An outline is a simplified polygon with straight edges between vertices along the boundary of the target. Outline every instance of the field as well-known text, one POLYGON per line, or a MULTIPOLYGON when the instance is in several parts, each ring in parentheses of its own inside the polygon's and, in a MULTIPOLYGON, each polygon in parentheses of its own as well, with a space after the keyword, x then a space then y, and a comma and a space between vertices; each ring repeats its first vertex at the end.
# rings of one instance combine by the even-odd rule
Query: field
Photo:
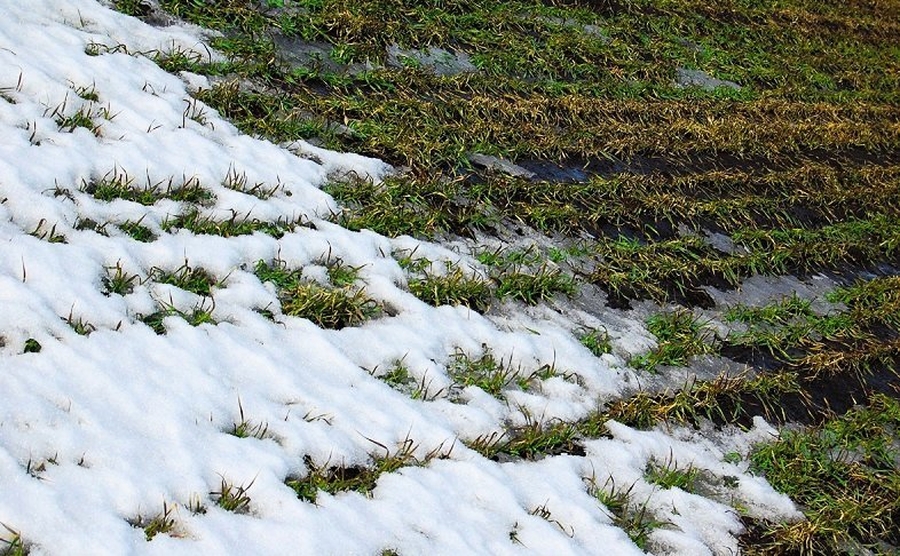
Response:
MULTIPOLYGON (((171 403, 172 428, 209 413, 209 423, 267 456, 210 486, 173 487, 177 473, 147 476, 125 502, 97 502, 96 508, 138 506, 115 536, 133 530, 145 545, 218 535, 232 513, 276 517, 278 535, 297 534, 296 520, 322 510, 345 525, 374 516, 385 536, 349 524, 344 541, 317 537, 297 551, 409 553, 425 550, 600 553, 606 545, 659 554, 894 554, 900 547, 900 3, 894 1, 722 0, 482 1, 318 0, 113 0, 116 16, 203 37, 204 45, 183 38, 157 48, 132 47, 112 40, 85 43, 86 60, 150 60, 191 93, 173 102, 173 126, 221 144, 179 158, 176 132, 157 163, 150 154, 96 155, 107 166, 31 173, 47 183, 29 202, 15 200, 14 181, 0 179, 0 198, 20 246, 3 256, 8 296, 71 252, 104 274, 67 270, 88 285, 53 305, 58 331, 39 336, 43 316, 1 323, 3 365, 23 375, 78 353, 134 342, 133 368, 172 346, 213 356, 221 367, 188 357, 187 361, 210 376, 186 378, 207 405, 181 395, 171 403), (518 498, 522 517, 502 505, 495 523, 471 508, 502 491, 518 498), (389 517, 410 510, 436 516, 427 526, 389 517), (47 355, 47 346, 74 332, 73 351, 47 355), (247 136, 273 143, 238 156, 247 136), (25 261, 30 249, 44 266, 30 272, 25 261)), ((157 122, 132 102, 120 118, 96 75, 65 85, 80 102, 47 105, 42 117, 63 133, 109 142, 144 125, 152 138, 157 122)), ((38 480, 61 467, 51 441, 36 455, 31 435, 0 435, 0 447, 38 480)), ((62 550, 20 520, 34 517, 0 507, 8 555, 62 550)), ((0 82, 7 113, 26 103, 28 73, 0 82)), ((145 391, 182 364, 182 353, 152 363, 165 370, 145 391)), ((38 123, 23 130, 22 152, 41 143, 38 123)), ((205 433, 180 434, 184 462, 205 433)), ((97 459, 109 485, 129 476, 97 459)), ((48 300, 61 278, 34 290, 48 300)), ((83 448, 67 436, 70 460, 83 448)), ((197 468, 230 461, 213 455, 197 468)), ((96 436, 99 448, 118 436, 96 436)), ((36 410, 43 427, 55 420, 36 410)))

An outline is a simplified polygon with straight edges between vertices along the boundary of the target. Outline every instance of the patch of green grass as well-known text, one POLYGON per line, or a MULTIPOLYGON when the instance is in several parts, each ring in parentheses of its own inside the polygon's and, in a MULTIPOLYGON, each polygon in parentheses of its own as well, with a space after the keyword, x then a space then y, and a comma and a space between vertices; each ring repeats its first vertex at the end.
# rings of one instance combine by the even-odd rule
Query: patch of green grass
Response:
POLYGON ((525 424, 507 428, 502 434, 493 433, 476 438, 472 441, 466 442, 467 446, 491 460, 500 455, 531 460, 558 454, 584 453, 579 442, 581 436, 577 424, 558 420, 543 421, 525 413, 525 424))
POLYGON ((352 286, 339 287, 325 286, 303 280, 301 269, 289 270, 283 261, 275 261, 271 265, 262 260, 256 264, 256 274, 262 282, 271 281, 277 288, 283 314, 307 319, 324 328, 339 329, 350 326, 356 326, 383 313, 380 304, 367 296, 364 288, 352 286))
POLYGON ((312 503, 316 502, 321 491, 332 495, 349 490, 369 495, 375 487, 380 476, 386 473, 392 473, 404 467, 426 465, 435 459, 445 459, 449 457, 453 448, 446 449, 441 445, 427 453, 421 458, 415 455, 417 446, 411 438, 407 437, 392 451, 387 447, 374 441, 385 453, 371 453, 369 465, 363 466, 355 466, 331 465, 327 462, 318 466, 308 456, 303 460, 307 469, 305 476, 289 478, 284 482, 297 493, 298 498, 312 503))
POLYGON ((359 272, 363 266, 355 267, 351 266, 346 263, 339 257, 333 257, 329 254, 324 260, 320 261, 327 269, 327 275, 331 284, 339 288, 343 288, 353 286, 359 278, 359 272))
POLYGON ((510 298, 532 305, 551 298, 560 293, 569 296, 574 295, 577 290, 576 282, 573 277, 556 268, 546 265, 542 265, 534 270, 513 270, 499 274, 496 295, 501 299, 510 298))
POLYGON ((169 271, 156 267, 152 268, 148 274, 148 280, 154 281, 163 284, 168 284, 202 296, 210 296, 212 292, 212 288, 220 285, 220 282, 206 270, 202 268, 192 268, 186 260, 182 265, 173 271, 169 271))
POLYGON ((56 115, 55 121, 60 130, 71 133, 78 128, 82 128, 86 129, 95 135, 99 135, 99 125, 95 124, 91 107, 88 104, 73 113, 66 116, 60 114, 56 115))
POLYGON ((137 241, 144 243, 154 242, 157 237, 150 228, 141 225, 140 220, 135 222, 129 221, 124 222, 117 225, 122 231, 137 241))
POLYGON ((262 439, 267 437, 268 429, 268 424, 264 422, 254 422, 246 418, 244 414, 244 409, 239 399, 238 401, 239 409, 239 422, 235 422, 228 433, 239 438, 251 438, 262 439))
POLYGON ((81 187, 82 191, 91 195, 96 199, 107 202, 120 199, 136 202, 149 207, 162 199, 168 199, 190 203, 206 203, 213 199, 212 193, 203 187, 197 178, 184 178, 180 184, 176 184, 174 178, 164 181, 153 183, 149 179, 144 186, 138 187, 134 186, 134 178, 124 172, 114 169, 98 179, 83 183, 81 187))
POLYGON ((900 513, 900 472, 895 435, 900 428, 900 403, 880 394, 869 399, 867 405, 855 408, 844 415, 831 418, 819 427, 803 430, 784 430, 778 440, 755 447, 750 457, 753 469, 764 476, 774 487, 794 499, 806 516, 806 521, 782 524, 765 524, 759 532, 762 543, 754 545, 754 550, 777 554, 797 553, 839 553, 852 541, 877 550, 881 542, 896 546, 900 543, 898 517, 900 513))
POLYGON ((483 312, 488 309, 494 296, 494 292, 490 281, 465 273, 461 268, 448 266, 446 273, 442 274, 425 273, 423 277, 411 278, 408 282, 410 292, 418 298, 431 305, 462 305, 483 312))
POLYGON ((612 349, 611 341, 608 332, 604 329, 599 329, 590 328, 582 330, 578 333, 577 337, 580 343, 584 346, 594 355, 599 357, 605 354, 611 353, 612 349))
POLYGON ((339 329, 350 326, 356 326, 380 315, 382 311, 379 303, 368 297, 364 289, 338 288, 325 287, 314 283, 303 283, 289 290, 281 290, 280 295, 283 313, 288 316, 305 318, 324 328, 339 329))
POLYGON ((84 320, 83 317, 74 317, 74 308, 64 320, 76 333, 83 336, 87 336, 96 330, 96 327, 92 324, 84 320))
POLYGON ((35 228, 30 234, 32 236, 44 241, 51 243, 68 243, 67 238, 62 234, 57 231, 55 223, 49 229, 45 229, 46 219, 41 219, 35 228))
POLYGON ((129 274, 121 265, 121 263, 116 263, 115 267, 106 267, 107 275, 102 278, 102 283, 105 295, 116 294, 124 296, 132 292, 135 285, 140 285, 141 281, 140 276, 136 274, 129 274))
POLYGON ((647 508, 647 502, 640 503, 633 500, 633 483, 628 489, 619 488, 611 476, 602 485, 598 484, 595 477, 585 478, 589 493, 609 512, 614 524, 624 530, 631 540, 641 549, 646 549, 650 534, 665 523, 654 518, 647 508))
POLYGON ((680 468, 671 456, 665 464, 661 464, 654 461, 649 462, 645 471, 645 479, 650 483, 658 485, 665 489, 678 488, 687 492, 694 492, 699 475, 699 470, 690 465, 685 468, 680 468))
POLYGON ((0 538, 0 556, 26 556, 30 553, 30 549, 23 539, 20 533, 12 529, 7 525, 0 523, 0 524, 9 534, 8 538, 0 538))
POLYGON ((38 341, 33 338, 27 338, 24 344, 23 351, 25 353, 39 353, 42 349, 42 345, 38 341))
POLYGON ((178 309, 171 304, 159 302, 159 310, 147 315, 139 315, 137 319, 150 327, 153 331, 160 335, 166 334, 167 330, 163 321, 168 317, 173 316, 179 316, 192 326, 199 326, 203 324, 208 324, 215 325, 216 323, 212 316, 213 307, 206 307, 204 303, 199 304, 188 311, 183 311, 178 309))
POLYGON ((233 210, 230 220, 218 220, 211 216, 204 215, 196 208, 192 207, 185 212, 171 219, 166 219, 161 226, 165 232, 181 229, 186 229, 196 234, 215 235, 226 237, 231 237, 261 232, 278 239, 291 231, 298 225, 303 225, 301 220, 292 222, 279 220, 274 222, 265 221, 254 218, 250 218, 249 214, 241 216, 233 210))
POLYGON ((113 0, 113 7, 117 10, 128 15, 139 17, 143 17, 149 15, 151 10, 149 4, 144 0, 113 0))
POLYGON ((659 365, 673 366, 687 366, 690 358, 697 355, 713 352, 715 348, 711 343, 712 339, 708 326, 689 310, 680 309, 672 312, 656 314, 648 318, 646 324, 649 331, 657 337, 659 343, 656 348, 646 354, 635 357, 629 363, 634 367, 654 372, 659 365))
POLYGON ((150 541, 158 534, 171 534, 176 530, 177 524, 174 516, 175 506, 170 506, 164 502, 162 512, 152 517, 148 518, 140 515, 136 518, 128 521, 132 526, 144 530, 146 540, 150 541))
POLYGON ((480 357, 473 358, 461 351, 457 351, 452 357, 447 369, 448 376, 460 387, 476 386, 492 396, 501 399, 504 390, 518 385, 520 377, 519 369, 512 367, 511 359, 507 362, 496 359, 490 350, 486 350, 480 357))
POLYGON ((210 493, 213 497, 217 506, 227 511, 239 514, 246 514, 250 513, 250 509, 251 499, 248 493, 254 482, 252 481, 245 485, 236 485, 228 481, 222 476, 219 490, 210 493))
POLYGON ((256 197, 262 200, 268 200, 280 190, 286 191, 283 184, 268 185, 260 182, 249 184, 246 173, 239 173, 235 167, 231 165, 222 183, 223 187, 249 195, 256 197))

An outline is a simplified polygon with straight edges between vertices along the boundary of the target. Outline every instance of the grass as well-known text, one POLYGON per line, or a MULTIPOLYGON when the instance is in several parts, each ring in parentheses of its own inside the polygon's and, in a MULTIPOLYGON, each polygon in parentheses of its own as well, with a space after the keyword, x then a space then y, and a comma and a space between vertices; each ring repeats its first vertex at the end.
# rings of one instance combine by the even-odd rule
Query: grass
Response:
POLYGON ((699 470, 690 465, 686 468, 680 468, 670 455, 670 459, 663 464, 653 461, 649 462, 645 471, 645 479, 650 483, 655 484, 664 489, 678 488, 687 492, 694 492, 699 475, 699 470))
POLYGON ((244 413, 244 409, 239 398, 238 402, 239 410, 239 422, 234 423, 228 433, 239 438, 251 438, 262 439, 268 437, 268 424, 264 422, 254 422, 246 418, 244 413))
POLYGON ((141 277, 136 274, 131 274, 124 270, 120 263, 116 263, 115 267, 108 267, 106 276, 102 278, 102 282, 105 295, 113 294, 126 295, 132 292, 135 285, 141 285, 141 277))
POLYGON ((357 326, 382 314, 381 304, 367 296, 364 288, 348 285, 341 287, 334 285, 325 286, 312 282, 305 281, 302 277, 302 270, 297 269, 289 270, 284 262, 276 260, 271 265, 262 260, 258 262, 255 269, 257 277, 264 282, 271 282, 276 287, 283 315, 304 318, 324 328, 339 329, 350 326, 357 326))
POLYGON ((579 332, 577 336, 580 343, 590 351, 594 355, 598 357, 612 352, 612 347, 610 338, 608 332, 604 329, 587 328, 579 332))
POLYGON ((381 475, 395 472, 404 467, 413 466, 423 466, 435 459, 447 459, 452 451, 452 446, 445 450, 442 445, 420 457, 415 455, 417 447, 413 440, 407 437, 392 451, 386 446, 373 441, 383 450, 383 454, 379 452, 371 454, 369 465, 362 466, 329 465, 329 461, 318 466, 308 455, 304 460, 306 475, 287 478, 285 483, 297 493, 298 498, 315 504, 321 492, 333 495, 345 491, 353 491, 368 495, 373 491, 381 475))
POLYGON ((446 372, 458 387, 464 388, 470 386, 474 386, 497 398, 502 398, 503 391, 511 387, 518 386, 520 378, 520 369, 512 367, 511 359, 507 362, 496 359, 491 351, 487 350, 480 357, 474 358, 459 350, 452 356, 446 372))
POLYGON ((163 284, 171 285, 201 296, 210 296, 212 292, 212 288, 220 285, 219 281, 207 271, 201 268, 192 268, 186 260, 181 266, 174 270, 170 271, 155 267, 150 270, 148 274, 148 280, 157 282, 163 284))
POLYGON ((174 178, 153 183, 148 175, 145 184, 139 186, 134 183, 134 178, 123 171, 114 169, 101 177, 90 181, 82 182, 81 190, 98 200, 107 202, 119 199, 136 202, 146 206, 152 205, 162 199, 168 199, 190 203, 206 203, 212 200, 213 196, 210 191, 202 187, 198 179, 185 177, 178 184, 174 178))
POLYGON ((227 511, 238 514, 246 514, 250 513, 250 509, 251 499, 248 493, 254 482, 252 481, 245 485, 236 485, 228 481, 222 476, 219 490, 210 493, 213 497, 217 506, 227 511))
POLYGON ((895 546, 900 543, 898 518, 900 507, 898 500, 900 472, 897 461, 896 432, 900 422, 900 406, 896 400, 885 396, 875 395, 865 404, 811 429, 784 432, 778 440, 757 447, 751 455, 753 469, 764 476, 777 489, 791 496, 803 511, 807 520, 790 524, 757 524, 752 534, 759 539, 754 544, 754 551, 774 554, 803 553, 838 553, 852 542, 877 550, 882 542, 895 546))
POLYGON ((175 507, 167 504, 163 502, 163 508, 161 512, 151 517, 140 516, 128 522, 135 528, 143 529, 147 541, 151 541, 156 535, 161 534, 173 535, 177 527, 177 523, 174 516, 175 507))
POLYGON ((217 235, 223 237, 230 237, 250 234, 260 232, 276 238, 280 238, 293 229, 296 224, 285 221, 268 222, 233 212, 231 218, 226 220, 217 220, 213 217, 204 215, 197 209, 192 207, 185 212, 163 222, 162 227, 164 231, 173 231, 181 229, 186 229, 196 234, 207 235, 217 235))
POLYGON ((138 320, 149 326, 157 335, 164 335, 167 331, 165 324, 165 319, 174 316, 180 317, 192 326, 199 326, 203 324, 208 324, 215 325, 216 323, 212 316, 214 305, 208 308, 203 301, 189 310, 181 310, 176 308, 171 302, 167 303, 158 301, 158 310, 152 313, 145 315, 138 315, 138 320))
POLYGON ((672 366, 687 366, 690 358, 697 355, 713 352, 712 340, 710 332, 706 325, 689 310, 680 309, 672 312, 656 314, 648 318, 646 322, 648 330, 657 337, 659 343, 656 348, 645 354, 633 358, 629 363, 635 367, 653 372, 661 365, 672 366))
POLYGON ((599 485, 594 476, 584 479, 588 486, 588 492, 609 512, 614 524, 624 530, 631 540, 641 549, 646 549, 650 533, 666 523, 657 520, 651 515, 647 507, 647 503, 637 503, 633 498, 633 484, 626 489, 617 486, 611 475, 603 485, 599 485))
POLYGON ((0 555, 5 556, 25 556, 30 553, 29 547, 18 532, 12 529, 7 525, 0 523, 5 530, 7 531, 8 535, 4 535, 4 538, 0 538, 0 555))

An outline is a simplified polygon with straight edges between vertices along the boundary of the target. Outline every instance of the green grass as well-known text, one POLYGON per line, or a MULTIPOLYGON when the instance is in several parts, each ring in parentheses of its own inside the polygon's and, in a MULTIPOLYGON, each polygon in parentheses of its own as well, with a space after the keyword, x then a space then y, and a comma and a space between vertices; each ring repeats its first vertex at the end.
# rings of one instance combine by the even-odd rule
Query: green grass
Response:
POLYGON ((658 343, 657 347, 647 353, 633 358, 629 363, 635 367, 653 372, 661 365, 670 366, 687 366, 691 357, 713 352, 714 348, 712 344, 713 336, 708 328, 701 320, 688 310, 681 309, 672 312, 656 314, 646 320, 647 329, 657 337, 658 343))
POLYGON ((759 524, 757 533, 762 541, 756 548, 770 554, 804 553, 837 553, 852 540, 877 550, 881 541, 895 546, 900 542, 898 516, 900 512, 900 469, 897 462, 896 432, 900 424, 900 404, 894 399, 879 395, 871 398, 865 406, 858 407, 841 416, 835 416, 820 426, 805 430, 785 431, 778 440, 757 447, 751 455, 753 469, 764 476, 775 488, 791 496, 803 511, 807 520, 792 524, 759 524))
POLYGON ((219 490, 210 493, 213 497, 217 506, 227 511, 239 514, 246 514, 250 513, 250 509, 251 499, 248 493, 253 484, 253 481, 245 485, 236 485, 228 481, 222 476, 219 490))
POLYGON ((300 220, 293 222, 285 220, 265 221, 250 217, 249 214, 241 215, 233 211, 231 217, 226 220, 217 220, 213 216, 203 215, 197 207, 192 207, 171 219, 166 219, 161 226, 164 231, 173 232, 184 228, 195 234, 208 235, 217 235, 223 237, 230 237, 253 234, 259 232, 269 235, 277 239, 292 231, 295 227, 302 224, 300 220))
POLYGON ((210 296, 212 292, 212 288, 220 285, 219 281, 207 271, 202 268, 192 268, 186 260, 181 266, 174 270, 170 271, 155 267, 150 270, 148 274, 148 280, 157 282, 163 284, 171 285, 201 296, 210 296))
POLYGON ((207 203, 213 199, 212 193, 203 187, 196 178, 183 178, 181 183, 177 183, 174 178, 158 182, 151 182, 148 176, 145 185, 135 185, 133 177, 115 168, 102 177, 89 181, 82 182, 81 190, 91 195, 97 200, 109 202, 118 199, 136 202, 149 207, 162 199, 168 199, 190 203, 207 203))
POLYGON ((177 525, 174 515, 175 507, 164 503, 162 511, 158 514, 151 517, 140 516, 128 522, 135 528, 143 529, 147 541, 151 541, 157 534, 166 534, 170 535, 175 532, 177 525))
POLYGON ((213 306, 208 307, 202 302, 189 310, 179 310, 170 303, 158 301, 158 310, 152 313, 145 315, 138 315, 138 320, 148 326, 159 335, 165 335, 167 331, 164 321, 167 317, 176 316, 180 317, 192 326, 199 326, 203 324, 208 324, 215 325, 216 323, 212 316, 213 306))
POLYGON ((272 282, 276 287, 283 315, 305 318, 324 328, 339 329, 350 326, 358 326, 366 321, 381 315, 383 311, 380 303, 368 297, 364 288, 352 285, 338 286, 333 284, 328 286, 306 281, 302 277, 302 269, 288 269, 283 261, 274 261, 272 265, 260 260, 256 266, 256 274, 262 282, 272 282))
POLYGON ((578 340, 584 346, 594 355, 598 357, 612 352, 612 347, 610 338, 608 332, 603 328, 603 330, 590 328, 581 330, 578 334, 578 340))
POLYGON ((666 524, 654 518, 647 508, 647 501, 639 502, 633 499, 633 484, 626 489, 616 485, 611 476, 600 486, 594 476, 585 479, 590 494, 609 512, 614 524, 624 530, 631 540, 641 549, 646 549, 649 537, 653 530, 666 524))
POLYGON ((373 491, 380 477, 386 473, 393 473, 404 467, 415 466, 424 466, 435 459, 447 459, 452 451, 452 446, 446 450, 442 445, 420 457, 415 454, 417 446, 410 438, 406 438, 392 451, 382 444, 375 442, 383 451, 370 454, 368 466, 330 465, 330 461, 317 465, 308 455, 304 460, 306 471, 305 475, 287 478, 285 483, 297 493, 298 498, 315 504, 321 492, 333 495, 345 491, 353 491, 368 495, 373 491))
POLYGON ((132 292, 134 287, 141 284, 141 278, 136 274, 131 274, 124 270, 119 262, 113 267, 106 268, 107 275, 102 278, 103 291, 107 295, 113 294, 126 295, 132 292))
POLYGON ((5 556, 25 556, 30 553, 30 549, 19 533, 4 524, 0 524, 10 534, 4 538, 0 539, 0 555, 5 556))

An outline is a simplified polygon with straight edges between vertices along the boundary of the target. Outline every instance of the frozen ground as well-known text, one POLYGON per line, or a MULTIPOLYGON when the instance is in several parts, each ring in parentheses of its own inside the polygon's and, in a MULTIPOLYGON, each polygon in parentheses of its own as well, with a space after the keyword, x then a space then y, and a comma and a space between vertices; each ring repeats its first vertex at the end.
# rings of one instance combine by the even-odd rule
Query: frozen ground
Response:
MULTIPOLYGON (((319 189, 331 176, 352 172, 378 179, 391 169, 377 160, 323 151, 306 144, 279 146, 247 137, 188 95, 204 78, 163 72, 146 56, 155 51, 190 50, 209 55, 198 30, 182 27, 155 29, 92 0, 0 0, 0 404, 0 523, 21 535, 33 554, 293 554, 464 553, 625 554, 641 552, 591 492, 591 479, 598 488, 632 487, 632 498, 663 525, 652 532, 648 546, 656 553, 734 554, 741 525, 735 507, 755 518, 789 519, 798 515, 791 502, 724 456, 774 433, 764 422, 749 432, 637 431, 611 422, 612 437, 587 442, 584 456, 555 455, 538 461, 492 462, 462 444, 530 418, 573 420, 632 388, 637 378, 618 356, 593 357, 571 333, 595 317, 505 306, 502 317, 487 318, 463 308, 427 306, 405 290, 405 274, 391 254, 415 252, 432 260, 461 259, 476 269, 479 263, 438 245, 348 231, 327 221, 338 206, 319 189), (307 320, 281 315, 274 288, 252 273, 256 262, 278 260, 312 278, 324 275, 324 261, 339 259, 356 268, 368 294, 385 307, 384 315, 357 327, 326 331, 307 320), (164 229, 162 224, 188 209, 183 201, 161 199, 149 206, 126 200, 101 201, 85 191, 89 184, 118 176, 131 178, 133 185, 198 183, 213 195, 202 209, 208 217, 307 222, 279 239, 260 233, 225 238, 164 229), (474 387, 428 401, 414 400, 372 375, 402 359, 417 379, 429 381, 435 392, 450 385, 447 366, 455 352, 478 357, 487 348, 526 375, 548 363, 578 379, 550 378, 529 391, 509 391, 502 402, 474 387), (366 466, 372 457, 401 449, 408 438, 420 460, 433 450, 449 456, 383 475, 369 497, 355 492, 318 495, 316 505, 299 499, 284 480, 308 474, 310 466, 366 466), (650 484, 643 475, 649 461, 699 469, 707 486, 702 496, 650 484), (153 280, 159 269, 175 271, 185 264, 208 271, 219 283, 206 298, 153 280), (215 323, 193 327, 177 315, 166 318, 163 336, 138 319, 162 308, 188 312, 210 308, 215 323), (217 505, 223 486, 246 487, 248 512, 232 513, 217 505), (267 200, 223 186, 230 173, 277 190, 267 200), (176 528, 149 541, 140 527, 166 507, 176 528), (117 271, 137 277, 129 294, 105 293, 104 279, 117 271), (149 243, 136 242, 118 226, 137 221, 159 237, 149 243), (241 420, 268 427, 259 439, 228 434, 241 420), (64 123, 77 114, 88 117, 95 130, 64 123), (73 331, 74 322, 94 328, 87 337, 73 331)), ((610 331, 619 353, 653 344, 639 323, 620 319, 621 327, 610 331)))

